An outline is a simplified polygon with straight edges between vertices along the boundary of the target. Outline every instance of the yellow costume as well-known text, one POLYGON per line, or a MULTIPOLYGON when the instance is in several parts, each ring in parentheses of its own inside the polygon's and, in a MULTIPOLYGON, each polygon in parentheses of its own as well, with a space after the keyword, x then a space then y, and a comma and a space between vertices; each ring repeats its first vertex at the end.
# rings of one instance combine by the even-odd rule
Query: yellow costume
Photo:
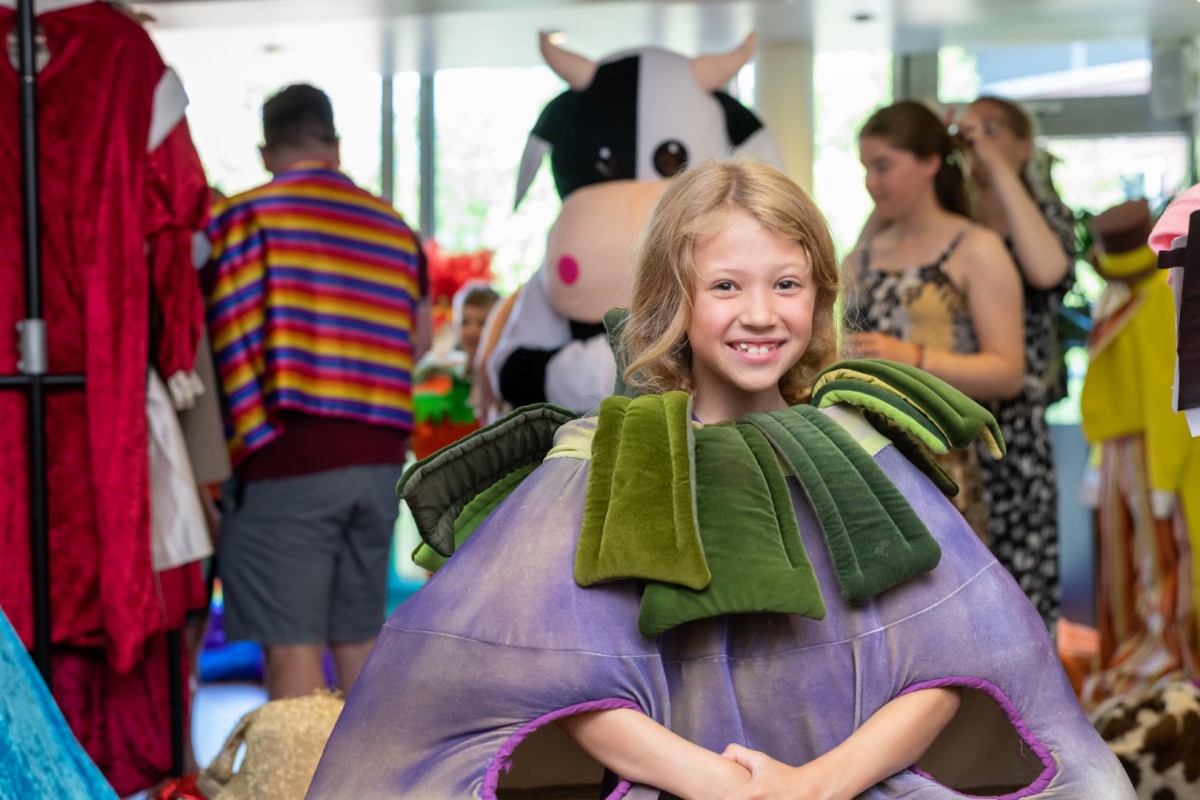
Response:
MULTIPOLYGON (((1097 516, 1097 614, 1101 637, 1101 673, 1092 676, 1085 690, 1085 701, 1098 701, 1106 695, 1127 692, 1176 669, 1194 673, 1198 639, 1194 611, 1200 601, 1195 578, 1200 569, 1200 447, 1200 440, 1191 438, 1184 415, 1172 410, 1175 343, 1175 303, 1164 273, 1156 269, 1156 254, 1142 243, 1128 250, 1114 248, 1098 255, 1098 269, 1111 282, 1099 302, 1089 345, 1091 360, 1081 398, 1084 434, 1100 451, 1100 489, 1097 516)), ((1129 223, 1149 233, 1149 210, 1141 203, 1126 203, 1095 218, 1098 244, 1104 248, 1104 224, 1125 226, 1109 242, 1130 236, 1129 223)))

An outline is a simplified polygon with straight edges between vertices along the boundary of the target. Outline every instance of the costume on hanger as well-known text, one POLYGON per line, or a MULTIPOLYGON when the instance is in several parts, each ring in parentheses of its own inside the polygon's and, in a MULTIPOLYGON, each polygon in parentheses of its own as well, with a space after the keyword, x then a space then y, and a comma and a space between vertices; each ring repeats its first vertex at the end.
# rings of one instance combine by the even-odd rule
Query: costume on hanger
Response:
POLYGON ((1097 302, 1089 341, 1090 363, 1080 399, 1084 436, 1099 449, 1099 487, 1097 511, 1097 614, 1100 637, 1100 671, 1085 682, 1084 701, 1090 705, 1107 697, 1146 689, 1163 675, 1178 670, 1194 676, 1197 665, 1196 590, 1195 552, 1200 541, 1200 441, 1190 437, 1184 415, 1171 410, 1175 331, 1174 300, 1164 272, 1157 269, 1156 254, 1145 244, 1152 223, 1146 201, 1129 201, 1094 217, 1101 272, 1111 281, 1097 302))
MULTIPOLYGON (((978 435, 1002 448, 994 422, 982 408, 942 382, 888 361, 854 361, 833 366, 818 381, 813 403, 704 427, 692 421, 690 398, 682 392, 606 399, 596 419, 547 405, 524 408, 411 468, 399 487, 426 541, 417 555, 439 571, 387 622, 338 722, 308 794, 308 798, 495 798, 513 790, 502 775, 512 768, 526 790, 579 779, 553 759, 525 759, 519 745, 555 730, 548 722, 576 713, 607 708, 637 708, 696 744, 718 751, 734 740, 798 765, 839 744, 887 701, 904 692, 944 685, 969 686, 944 763, 923 759, 921 766, 972 793, 1101 798, 1131 798, 1124 771, 1081 713, 1038 614, 944 496, 951 484, 929 453, 965 447, 978 435), (865 420, 864 414, 895 438, 896 445, 865 420)), ((920 769, 891 776, 861 796, 872 799, 961 797, 920 769)), ((657 790, 622 782, 609 798, 657 798, 657 790)))
MULTIPOLYGON (((202 226, 207 198, 206 182, 182 115, 186 100, 177 77, 166 68, 145 30, 106 3, 52 0, 36 4, 40 32, 38 90, 43 292, 50 372, 84 374, 83 390, 50 391, 47 402, 49 527, 54 694, 78 737, 121 794, 150 785, 170 767, 164 636, 168 613, 163 600, 177 589, 174 573, 155 574, 151 563, 146 387, 148 365, 154 364, 168 382, 191 372, 204 312, 191 257, 193 232, 202 226), (151 293, 162 312, 161 337, 150 343, 151 293)), ((25 316, 18 121, 15 113, 0 117, 0 284, 9 289, 0 294, 0 373, 16 373, 15 322, 25 316)), ((21 456, 0 460, 0 601, 25 643, 32 638, 27 467, 21 456)), ((27 452, 24 400, 18 393, 0 392, 0 451, 11 454, 27 452)), ((7 54, 0 66, 0 105, 16 110, 19 78, 7 54)), ((0 0, 0 42, 7 42, 17 22, 12 0, 0 0)))
MULTIPOLYGON (((1177 266, 1170 269, 1169 273, 1176 299, 1178 348, 1175 408, 1185 414, 1192 435, 1200 438, 1200 278, 1196 277, 1197 269, 1177 266)), ((1188 236, 1193 213, 1200 208, 1200 185, 1190 188, 1173 200, 1163 212, 1150 237, 1150 247, 1160 254, 1160 269, 1163 264, 1164 251, 1170 251, 1178 237, 1188 236)), ((1192 261, 1196 258, 1193 250, 1192 261)))

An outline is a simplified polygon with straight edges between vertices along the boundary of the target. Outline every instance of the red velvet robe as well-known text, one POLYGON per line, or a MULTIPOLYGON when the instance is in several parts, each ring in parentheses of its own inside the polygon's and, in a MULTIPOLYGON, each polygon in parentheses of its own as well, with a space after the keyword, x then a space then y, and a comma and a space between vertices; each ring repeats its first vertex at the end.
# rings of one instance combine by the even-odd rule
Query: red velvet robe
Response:
MULTIPOLYGON (((102 2, 87 2, 38 14, 50 57, 38 80, 44 317, 47 321, 50 372, 86 374, 86 389, 51 390, 47 408, 52 637, 55 648, 54 694, 77 735, 121 794, 153 783, 154 771, 169 767, 165 651, 160 640, 168 622, 162 580, 152 569, 149 539, 149 487, 145 390, 147 365, 154 362, 166 376, 192 368, 204 312, 191 259, 192 233, 203 225, 207 195, 204 177, 182 114, 150 150, 156 90, 167 71, 148 35, 135 23, 102 2), (159 348, 149 353, 149 309, 152 284, 166 319, 159 348)), ((0 603, 27 646, 32 638, 25 394, 0 390, 0 603)), ((20 177, 19 76, 4 60, 0 66, 0 148, 0 374, 16 374, 17 346, 14 322, 25 317, 20 177)), ((0 44, 16 26, 16 14, 0 6, 0 44)))

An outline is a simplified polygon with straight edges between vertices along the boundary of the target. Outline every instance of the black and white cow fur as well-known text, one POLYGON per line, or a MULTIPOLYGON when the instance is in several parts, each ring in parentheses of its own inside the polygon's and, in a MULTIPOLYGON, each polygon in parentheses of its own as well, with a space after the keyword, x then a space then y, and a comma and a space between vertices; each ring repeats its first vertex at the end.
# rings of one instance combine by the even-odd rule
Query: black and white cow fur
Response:
POLYGON ((563 207, 549 235, 544 263, 521 292, 487 365, 488 376, 503 398, 513 406, 546 401, 583 413, 593 411, 614 386, 615 366, 601 323, 608 308, 628 306, 633 243, 668 177, 689 164, 739 154, 781 165, 783 160, 757 117, 729 94, 719 91, 749 59, 754 47, 753 35, 731 53, 692 59, 657 48, 624 51, 596 63, 550 44, 544 35, 541 49, 549 65, 572 86, 545 107, 531 134, 518 176, 518 204, 548 152, 563 207))

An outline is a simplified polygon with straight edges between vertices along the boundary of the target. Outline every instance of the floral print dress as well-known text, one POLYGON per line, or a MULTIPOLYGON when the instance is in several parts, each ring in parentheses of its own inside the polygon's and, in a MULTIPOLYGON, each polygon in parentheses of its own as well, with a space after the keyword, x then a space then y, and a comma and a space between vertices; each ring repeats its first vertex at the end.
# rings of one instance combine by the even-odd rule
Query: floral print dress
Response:
MULTIPOLYGON (((979 344, 972 322, 965 294, 951 281, 943 268, 965 234, 975 226, 968 226, 959 232, 935 262, 906 269, 883 271, 870 269, 870 244, 863 246, 858 273, 850 277, 851 285, 847 294, 845 324, 848 333, 877 332, 929 348, 967 354, 978 352, 979 344)), ((979 453, 973 449, 952 451, 944 456, 937 456, 938 462, 958 485, 960 492, 951 500, 984 541, 988 539, 988 518, 979 453)))
MULTIPOLYGON (((1060 284, 1046 291, 1024 283, 1025 379, 1021 395, 989 404, 1005 438, 1007 453, 1001 461, 981 458, 992 552, 1014 577, 1052 631, 1058 618, 1060 602, 1058 515, 1058 492, 1050 430, 1045 410, 1056 398, 1057 370, 1060 366, 1055 321, 1063 298, 1074 282, 1075 220, 1071 211, 1060 202, 1046 202, 1039 204, 1045 221, 1060 241, 1064 258, 1072 263, 1060 284)), ((1011 255, 1017 260, 1011 240, 1006 240, 1011 255)))

